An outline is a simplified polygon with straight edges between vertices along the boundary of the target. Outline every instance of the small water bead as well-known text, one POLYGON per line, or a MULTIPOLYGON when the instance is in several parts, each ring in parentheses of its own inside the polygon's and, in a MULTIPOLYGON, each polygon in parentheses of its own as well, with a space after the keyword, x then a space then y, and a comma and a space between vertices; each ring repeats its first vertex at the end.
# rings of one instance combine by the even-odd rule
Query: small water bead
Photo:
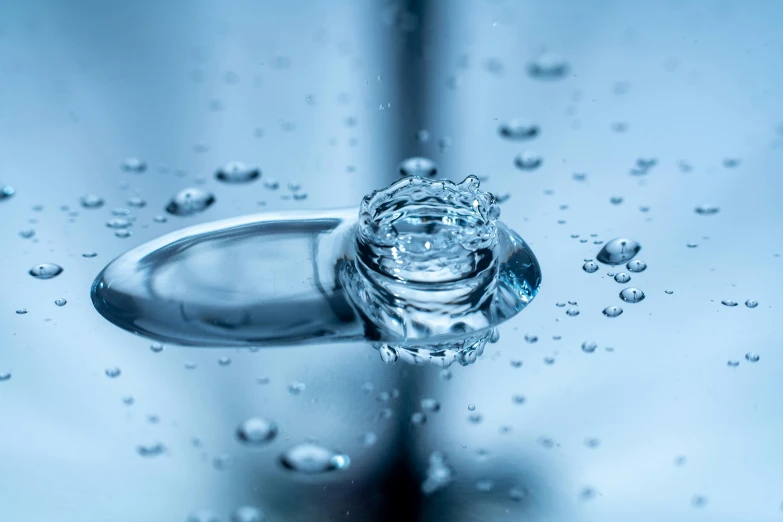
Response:
POLYGON ((81 254, 83 258, 93 258, 97 256, 97 253, 95 252, 85 252, 81 254))
POLYGON ((271 179, 268 179, 264 181, 264 187, 270 190, 278 190, 280 186, 280 185, 279 181, 271 179))
POLYGON ((610 203, 614 205, 618 205, 622 203, 624 200, 624 198, 615 196, 610 198, 610 203))
POLYGON ((398 353, 394 347, 384 344, 378 348, 381 359, 383 362, 389 365, 396 363, 399 357, 398 353))
POLYGON ((423 157, 411 157, 402 161, 399 166, 399 171, 401 176, 408 176, 428 178, 436 176, 438 171, 435 162, 430 159, 423 157))
POLYGON ((114 237, 123 238, 127 238, 131 236, 133 232, 129 229, 122 229, 120 230, 116 230, 114 234, 116 236, 114 237))
POLYGON ((161 344, 154 344, 150 346, 150 350, 154 353, 159 353, 163 351, 164 350, 164 346, 161 344))
POLYGON ((257 179, 261 176, 261 170, 255 166, 251 166, 239 161, 234 161, 226 164, 217 170, 215 174, 215 178, 220 181, 225 183, 238 184, 251 182, 257 179))
POLYGON ((520 405, 525 403, 527 398, 523 395, 514 395, 512 398, 512 402, 515 404, 520 405))
POLYGON ((28 313, 28 310, 24 308, 22 308, 16 310, 16 314, 23 315, 28 313))
POLYGON ((225 356, 218 358, 218 364, 221 366, 226 366, 230 365, 231 361, 230 357, 225 356))
POLYGON ((583 352, 588 353, 594 353, 597 348, 597 343, 596 343, 592 341, 586 341, 582 343, 581 348, 583 352))
POLYGON ((513 501, 518 502, 522 501, 526 496, 525 490, 521 488, 517 487, 513 487, 509 489, 508 496, 513 501))
POLYGON ((724 168, 733 168, 737 167, 740 163, 740 159, 738 158, 727 158, 722 161, 724 168))
POLYGON ((759 361, 760 359, 760 355, 754 352, 748 352, 745 356, 746 360, 754 363, 759 361))
POLYGON ((178 216, 189 216, 203 211, 210 207, 216 200, 215 196, 203 189, 190 187, 183 190, 176 194, 168 204, 165 210, 170 214, 178 216))
POLYGON ((194 362, 187 362, 184 364, 184 368, 187 370, 193 370, 197 369, 198 365, 194 362))
POLYGON ((526 342, 530 343, 531 344, 535 343, 538 341, 538 337, 535 335, 529 334, 525 334, 524 338, 526 342))
POLYGON ((319 474, 349 468, 351 460, 347 455, 339 453, 312 442, 305 442, 290 449, 280 456, 280 462, 283 467, 294 472, 304 474, 319 474))
POLYGON ((423 398, 420 402, 422 410, 432 413, 439 411, 441 407, 440 403, 434 398, 423 398))
POLYGON ((607 242, 601 249, 596 256, 597 261, 605 264, 614 265, 618 265, 631 260, 641 249, 641 245, 635 240, 628 238, 616 238, 607 242))
POLYGON ((564 302, 557 302, 556 305, 558 307, 565 307, 566 305, 566 303, 564 302))
POLYGON ((739 361, 733 360, 730 360, 726 362, 729 367, 738 367, 740 363, 739 361))
POLYGON ((545 80, 560 79, 566 76, 569 66, 565 59, 556 53, 546 52, 541 54, 528 64, 527 70, 530 76, 536 79, 545 80))
POLYGON ((166 450, 165 446, 159 442, 153 442, 155 443, 145 444, 137 446, 136 450, 139 455, 146 458, 150 458, 162 455, 166 450))
POLYGON ((265 522, 266 518, 262 510, 251 506, 241 506, 234 511, 231 515, 231 522, 265 522))
POLYGON ((146 200, 145 200, 139 196, 133 196, 127 200, 127 204, 132 207, 137 208, 142 208, 146 206, 147 204, 146 200))
POLYGON ((541 166, 543 159, 541 155, 533 151, 525 151, 515 156, 514 163, 517 168, 521 170, 534 170, 541 166))
POLYGON ((110 367, 105 369, 105 375, 110 378, 116 378, 120 376, 121 374, 121 369, 118 367, 110 367))
POLYGON ((81 197, 80 202, 82 207, 86 209, 95 209, 103 207, 105 201, 102 197, 92 194, 88 194, 81 197))
POLYGON ((606 317, 613 318, 620 316, 623 312, 622 308, 615 306, 608 306, 602 312, 606 317))
POLYGON ((598 271, 599 267, 598 264, 593 261, 588 261, 583 264, 582 268, 585 272, 589 273, 593 273, 597 271, 598 271))
POLYGON ((623 272, 619 272, 614 276, 614 280, 618 283, 624 284, 630 281, 632 277, 628 274, 623 272))
POLYGON ((126 208, 121 207, 117 207, 117 208, 112 209, 111 214, 115 216, 129 216, 130 214, 130 210, 126 208))
POLYGON ((575 306, 579 305, 578 304, 576 301, 572 301, 571 300, 567 301, 568 305, 575 306))
POLYGON ((288 387, 288 392, 292 395, 297 395, 301 394, 301 392, 305 390, 306 386, 304 383, 295 381, 295 382, 290 383, 288 387))
POLYGON ((57 298, 54 302, 57 306, 61 307, 66 305, 67 304, 67 300, 63 298, 57 298))
POLYGON ((629 303, 637 303, 641 301, 645 298, 644 292, 636 288, 630 287, 622 290, 619 295, 622 300, 629 303))
POLYGON ((476 407, 474 404, 469 404, 468 406, 468 410, 471 411, 475 411, 476 407))
POLYGON ((627 269, 632 272, 635 273, 643 272, 647 267, 646 263, 640 260, 633 260, 628 262, 626 266, 627 269))
POLYGON ((53 278, 59 276, 63 272, 63 268, 55 263, 42 263, 31 268, 28 273, 37 279, 45 280, 53 278))
POLYGON ((487 493, 491 492, 494 488, 494 482, 490 479, 484 478, 480 478, 475 482, 475 486, 476 490, 483 493, 487 493))
POLYGON ((477 413, 473 413, 475 414, 471 414, 468 418, 470 422, 474 424, 478 424, 482 422, 483 418, 482 414, 477 413))
POLYGON ((698 246, 698 244, 696 243, 688 243, 685 245, 689 248, 697 248, 698 246))
POLYGON ((236 429, 236 436, 239 441, 248 446, 262 446, 272 441, 278 435, 278 425, 270 419, 258 417, 251 417, 242 422, 236 429))
POLYGON ((512 360, 511 359, 510 364, 513 368, 518 368, 522 366, 523 364, 524 363, 520 360, 512 360))
POLYGON ((697 206, 694 210, 697 214, 705 216, 713 215, 718 213, 720 209, 716 206, 708 204, 704 204, 697 206))
POLYGON ((427 419, 425 414, 422 412, 414 412, 411 416, 410 420, 412 424, 417 425, 421 425, 425 424, 427 419))
POLYGON ((33 237, 35 234, 35 230, 31 229, 24 229, 19 231, 19 236, 24 239, 28 239, 33 237))
POLYGON ((694 508, 703 508, 701 507, 707 506, 706 505, 708 501, 706 497, 699 495, 697 495, 693 497, 692 496, 691 503, 694 508))
POLYGON ((123 161, 121 166, 124 171, 128 172, 141 173, 146 171, 147 166, 145 162, 135 157, 128 157, 123 161))
POLYGON ((0 371, 0 382, 4 382, 10 380, 12 376, 12 373, 8 371, 0 371))
POLYGON ((758 306, 758 302, 757 301, 752 299, 749 299, 745 301, 745 303, 746 307, 751 308, 755 308, 758 306))
POLYGON ((125 229, 131 227, 133 224, 131 220, 126 218, 114 218, 105 223, 105 227, 112 229, 125 229))
POLYGON ((569 308, 566 312, 567 315, 571 317, 574 317, 579 315, 580 311, 576 308, 569 308))
POLYGON ((730 300, 722 300, 721 303, 725 306, 730 307, 734 307, 738 306, 738 303, 736 301, 730 300))
POLYGON ((502 137, 513 140, 521 140, 533 138, 539 134, 540 129, 538 125, 530 120, 522 118, 516 118, 503 123, 499 126, 498 131, 502 137))
POLYGON ((10 198, 15 194, 15 190, 12 186, 8 185, 4 185, 0 184, 0 201, 6 200, 10 198))

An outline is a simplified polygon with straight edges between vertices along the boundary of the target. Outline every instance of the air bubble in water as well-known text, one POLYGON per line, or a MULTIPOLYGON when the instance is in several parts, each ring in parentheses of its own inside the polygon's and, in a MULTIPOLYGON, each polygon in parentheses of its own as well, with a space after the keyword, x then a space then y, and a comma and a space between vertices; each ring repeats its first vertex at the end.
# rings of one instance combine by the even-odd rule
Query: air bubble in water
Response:
POLYGON ((708 204, 704 204, 698 206, 694 209, 697 214, 705 216, 717 214, 720 209, 716 206, 708 204))
POLYGON ((542 156, 536 152, 532 151, 525 151, 515 156, 514 163, 517 168, 521 170, 535 170, 542 164, 543 160, 542 156))
POLYGON ((226 164, 218 169, 215 174, 215 178, 220 181, 225 183, 238 184, 251 182, 257 179, 261 176, 261 172, 259 168, 255 166, 251 166, 239 161, 234 161, 226 164))
POLYGON ((430 457, 425 479, 421 485, 421 490, 425 495, 429 495, 449 485, 452 481, 454 477, 454 472, 447 462, 446 455, 440 452, 433 452, 430 457))
POLYGON ((564 78, 570 68, 564 58, 557 54, 549 52, 546 52, 541 54, 535 59, 528 64, 528 72, 532 78, 547 80, 564 78))
POLYGON ((422 410, 433 413, 439 411, 441 407, 440 403, 434 398, 423 398, 420 402, 422 410))
POLYGON ((501 124, 498 129, 499 134, 505 138, 513 140, 520 140, 533 138, 538 135, 540 129, 538 125, 530 120, 522 118, 518 118, 514 119, 511 119, 501 124))
POLYGON ((622 308, 615 306, 608 306, 602 312, 606 317, 613 318, 617 317, 623 313, 623 312, 622 308))
POLYGON ((637 303, 641 301, 645 298, 644 292, 636 288, 630 287, 622 290, 619 295, 622 300, 629 303, 637 303))
POLYGON ((437 175, 437 165, 430 159, 423 157, 411 157, 402 161, 399 166, 399 171, 401 176, 408 176, 430 178, 437 175))
POLYGON ((258 417, 250 417, 239 425, 236 431, 236 435, 239 441, 249 446, 260 446, 271 442, 276 436, 278 432, 278 427, 276 423, 269 419, 258 417))
POLYGON ((597 260, 602 263, 612 265, 618 265, 626 262, 632 259, 641 249, 641 245, 635 240, 627 238, 616 238, 609 241, 604 245, 596 256, 597 260))
POLYGON ((290 383, 288 387, 288 392, 292 395, 300 395, 302 391, 306 390, 306 385, 301 382, 295 381, 290 383))
POLYGON ((427 419, 426 415, 422 412, 414 412, 413 414, 412 412, 410 419, 411 423, 418 426, 422 425, 426 423, 427 419))
POLYGON ((624 284, 630 281, 631 280, 631 276, 626 273, 622 272, 619 272, 614 276, 614 280, 619 283, 624 284))
POLYGON ((647 266, 645 262, 640 260, 633 260, 627 263, 626 268, 630 271, 636 273, 642 272, 646 270, 647 266))
POLYGON ((494 483, 491 479, 483 478, 479 478, 475 483, 475 487, 477 491, 484 493, 488 493, 492 491, 494 487, 494 483))
POLYGON ((745 301, 745 303, 746 307, 750 308, 754 308, 758 306, 758 302, 755 300, 753 299, 749 299, 745 301))
POLYGON ((735 301, 731 300, 722 300, 721 302, 724 306, 731 307, 735 307, 739 304, 735 301))
POLYGON ((305 442, 290 449, 280 456, 280 463, 287 469, 297 473, 306 474, 319 474, 348 468, 350 465, 350 459, 348 455, 342 454, 312 442, 305 442))
POLYGON ((34 277, 38 279, 44 280, 53 278, 58 276, 63 272, 63 268, 57 264, 51 263, 42 263, 33 267, 29 270, 29 274, 34 277))
POLYGON ((588 261, 583 264, 582 268, 585 272, 589 273, 593 273, 597 271, 599 268, 598 264, 593 261, 588 261))
POLYGON ((80 202, 82 207, 86 209, 94 209, 101 208, 105 202, 103 198, 99 196, 92 194, 88 194, 81 197, 80 202))
POLYGON ((191 187, 183 190, 175 195, 166 207, 166 211, 171 214, 178 216, 189 216, 203 211, 210 207, 216 200, 214 195, 200 188, 195 188, 191 187))
POLYGON ((231 522, 265 522, 266 518, 262 510, 251 506, 241 506, 234 511, 231 515, 231 522))

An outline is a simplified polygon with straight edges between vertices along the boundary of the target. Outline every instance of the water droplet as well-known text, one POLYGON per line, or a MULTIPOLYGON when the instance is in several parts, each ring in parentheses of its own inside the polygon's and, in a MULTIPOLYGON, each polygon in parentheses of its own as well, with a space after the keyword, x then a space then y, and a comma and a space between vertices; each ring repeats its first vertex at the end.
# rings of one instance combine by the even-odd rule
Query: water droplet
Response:
POLYGON ((165 446, 159 442, 152 442, 154 443, 145 444, 137 446, 136 450, 139 455, 146 458, 150 458, 158 456, 163 454, 166 450, 165 446))
POLYGON ((646 263, 640 260, 633 260, 627 263, 626 268, 630 271, 636 273, 643 272, 647 267, 646 263))
POLYGON ((304 383, 295 381, 291 383, 290 383, 288 387, 288 392, 292 395, 299 395, 303 391, 306 389, 306 385, 304 383))
POLYGON ((708 502, 706 497, 699 495, 697 495, 693 497, 692 496, 691 503, 694 508, 701 508, 705 506, 706 506, 707 502, 708 502))
POLYGON ((726 362, 729 367, 738 367, 740 363, 739 361, 733 360, 730 360, 726 362))
POLYGON ((145 200, 139 196, 133 196, 127 200, 127 204, 132 207, 137 208, 142 208, 146 206, 147 204, 146 200, 145 200))
POLYGON ((609 241, 604 245, 596 256, 597 261, 605 264, 614 265, 618 265, 626 262, 632 259, 641 249, 641 245, 635 240, 627 238, 616 238, 609 241))
POLYGON ((525 403, 527 398, 523 395, 514 395, 512 398, 512 402, 515 404, 520 405, 525 403))
POLYGON ((530 343, 532 344, 537 342, 538 341, 538 337, 536 335, 526 334, 525 334, 524 338, 526 342, 530 343))
POLYGON ((469 404, 468 406, 468 410, 471 411, 475 411, 476 407, 474 404, 469 404))
POLYGON ((21 308, 16 310, 16 314, 23 315, 28 313, 28 310, 24 308, 21 308))
POLYGON ((524 499, 526 495, 525 491, 521 488, 517 487, 513 487, 509 489, 508 495, 510 499, 516 502, 520 502, 524 499))
POLYGON ((51 263, 42 263, 33 267, 29 270, 29 274, 35 278, 44 280, 53 278, 58 276, 63 272, 63 268, 57 264, 51 263))
POLYGON ((80 202, 82 207, 86 209, 94 209, 101 208, 105 202, 103 198, 99 196, 92 194, 88 194, 81 197, 80 202))
POLYGON ((422 412, 415 412, 411 415, 410 419, 411 423, 415 425, 422 425, 426 423, 427 419, 426 415, 422 412))
POLYGON ((383 344, 378 348, 382 361, 387 364, 391 365, 397 362, 399 356, 396 350, 392 347, 386 344, 383 344))
POLYGON ((440 403, 434 398, 423 398, 420 402, 422 410, 432 413, 439 411, 441 407, 440 403))
POLYGON ((610 198, 610 203, 614 205, 618 205, 622 203, 624 200, 624 198, 616 196, 610 198))
POLYGON ((521 170, 535 170, 543 163, 543 159, 541 155, 533 151, 525 151, 515 156, 514 163, 517 168, 521 170))
POLYGON ((131 236, 133 232, 129 229, 122 229, 120 230, 116 230, 114 233, 115 236, 119 238, 127 238, 131 236))
POLYGON ((234 511, 231 515, 231 522, 265 522, 266 518, 262 510, 251 506, 241 506, 234 511))
POLYGON ((716 206, 708 204, 703 204, 698 206, 694 209, 697 214, 706 216, 711 215, 717 214, 720 209, 716 206))
POLYGON ((163 351, 164 350, 164 346, 161 344, 154 344, 150 346, 150 350, 154 353, 159 353, 163 351))
POLYGON ((494 483, 492 480, 485 478, 479 478, 475 483, 475 487, 477 491, 484 493, 488 493, 492 491, 494 487, 494 483))
POLYGON ((306 442, 293 447, 280 456, 280 461, 283 467, 294 472, 305 474, 317 474, 345 469, 350 466, 350 458, 346 455, 331 450, 312 442, 306 442))
POLYGON ((593 273, 597 271, 599 268, 598 264, 593 261, 588 261, 583 264, 582 268, 585 272, 589 273, 593 273))
POLYGON ((424 178, 433 177, 437 175, 437 167, 434 161, 424 157, 412 157, 406 159, 400 163, 399 170, 401 176, 423 177, 424 178))
POLYGON ((0 184, 0 201, 6 200, 10 198, 15 194, 15 190, 12 186, 8 185, 4 185, 0 184))
POLYGON ((637 303, 641 301, 645 298, 645 294, 640 290, 636 288, 630 287, 622 290, 619 295, 622 300, 629 303, 637 303))
POLYGON ((580 312, 577 308, 570 308, 566 311, 566 315, 573 317, 578 316, 580 312))
POLYGON ((581 348, 583 352, 588 353, 594 353, 597 348, 597 343, 596 343, 592 341, 586 341, 582 343, 581 348))
POLYGON ((12 376, 11 372, 7 371, 0 371, 0 382, 4 382, 10 380, 12 376))
POLYGON ((228 366, 231 362, 231 358, 226 356, 225 356, 218 358, 218 364, 221 366, 228 366))
POLYGON ((760 355, 754 352, 748 352, 745 356, 746 360, 750 362, 758 362, 760 359, 760 355))
POLYGON ((613 318, 617 317, 623 313, 623 312, 622 308, 615 306, 608 306, 602 312, 606 317, 613 318))
POLYGON ((739 304, 735 301, 731 300, 722 300, 721 302, 724 306, 731 307, 735 307, 739 304))
POLYGON ((145 171, 147 167, 145 162, 135 157, 128 157, 123 161, 121 166, 124 171, 128 172, 141 173, 145 171))
POLYGON ((619 283, 624 284, 630 281, 632 277, 628 274, 623 272, 619 272, 614 276, 614 280, 619 283))
POLYGON ((546 52, 541 54, 535 59, 528 64, 528 72, 531 77, 544 80, 557 79, 561 79, 567 74, 569 67, 564 58, 557 54, 549 52, 546 52))
POLYGON ((499 126, 498 131, 502 137, 513 140, 521 140, 533 138, 539 134, 539 126, 530 120, 522 118, 517 118, 506 121, 499 126))
POLYGON ((35 230, 31 229, 24 229, 20 231, 19 232, 19 236, 25 239, 27 239, 32 238, 35 234, 35 230))
POLYGON ((664 291, 666 292, 665 293, 669 295, 673 294, 675 292, 672 290, 668 289, 664 291))
POLYGON ((161 215, 157 215, 153 217, 153 221, 156 223, 166 223, 168 219, 167 218, 166 216, 161 215))
POLYGON ((230 162, 218 169, 215 174, 216 179, 225 183, 239 184, 240 183, 247 183, 256 180, 261 176, 261 172, 259 168, 255 166, 250 166, 242 162, 234 161, 235 162, 230 162))
POLYGON ((119 367, 110 367, 105 369, 105 375, 109 377, 110 378, 116 378, 120 376, 121 375, 121 371, 119 367))
POLYGON ((749 299, 745 301, 745 303, 746 307, 751 308, 755 308, 758 306, 758 302, 756 300, 752 299, 749 299))
POLYGON ((251 417, 241 423, 236 430, 236 435, 239 441, 249 446, 261 446, 270 442, 275 438, 278 432, 278 427, 276 423, 269 419, 258 417, 251 417))
POLYGON ((67 304, 67 300, 63 298, 57 298, 54 302, 56 305, 61 307, 66 305, 67 304))
POLYGON ((166 207, 166 211, 172 215, 181 216, 189 216, 203 211, 210 207, 216 200, 214 195, 200 188, 186 188, 175 195, 166 207))
POLYGON ((362 435, 361 439, 361 443, 366 447, 372 446, 376 443, 378 439, 377 435, 373 432, 367 432, 362 435))
POLYGON ((114 229, 125 229, 130 227, 134 224, 130 219, 122 218, 115 218, 110 220, 105 224, 107 228, 114 229))

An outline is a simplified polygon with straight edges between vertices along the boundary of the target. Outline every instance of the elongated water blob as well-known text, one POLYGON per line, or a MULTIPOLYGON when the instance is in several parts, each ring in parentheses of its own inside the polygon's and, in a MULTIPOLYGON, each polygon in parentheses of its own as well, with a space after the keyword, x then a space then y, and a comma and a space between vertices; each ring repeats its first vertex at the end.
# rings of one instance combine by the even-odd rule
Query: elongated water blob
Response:
POLYGON ((357 218, 356 210, 268 213, 205 224, 175 232, 130 250, 109 264, 92 284, 92 302, 105 318, 125 329, 160 341, 195 346, 263 346, 367 340, 377 342, 382 354, 399 353, 403 359, 442 359, 436 363, 447 366, 446 360, 467 364, 476 358, 494 326, 518 313, 536 296, 542 276, 537 260, 522 238, 498 221, 499 210, 492 195, 479 190, 479 180, 471 176, 461 183, 406 177, 364 198, 357 218))

